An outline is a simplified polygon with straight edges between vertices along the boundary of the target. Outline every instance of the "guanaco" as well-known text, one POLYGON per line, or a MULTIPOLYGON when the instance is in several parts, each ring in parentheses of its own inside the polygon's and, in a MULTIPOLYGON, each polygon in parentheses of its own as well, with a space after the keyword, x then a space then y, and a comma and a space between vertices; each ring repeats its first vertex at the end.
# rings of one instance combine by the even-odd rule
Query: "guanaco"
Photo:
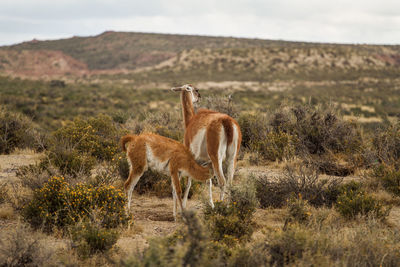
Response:
POLYGON ((173 201, 174 203, 173 214, 176 221, 176 207, 178 201, 181 211, 185 210, 182 204, 180 180, 181 175, 187 176, 198 181, 208 181, 212 175, 211 163, 206 163, 206 166, 202 166, 197 163, 189 149, 179 142, 172 139, 151 133, 143 133, 139 135, 127 135, 121 138, 120 142, 123 150, 127 153, 127 158, 130 165, 130 169, 129 176, 124 185, 125 191, 128 198, 128 211, 130 209, 132 193, 136 185, 140 178, 146 170, 150 169, 169 174, 171 178, 173 201))

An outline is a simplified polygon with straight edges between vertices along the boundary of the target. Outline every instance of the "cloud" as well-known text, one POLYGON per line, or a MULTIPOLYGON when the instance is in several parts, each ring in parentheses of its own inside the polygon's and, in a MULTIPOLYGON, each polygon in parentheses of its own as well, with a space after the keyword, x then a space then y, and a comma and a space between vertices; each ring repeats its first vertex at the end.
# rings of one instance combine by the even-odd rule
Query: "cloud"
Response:
POLYGON ((116 1, 108 0, 51 0, 1 0, 0 5, 0 44, 9 44, 35 38, 52 39, 77 35, 93 35, 108 30, 192 34, 246 37, 321 42, 360 43, 383 43, 400 44, 400 1, 388 0, 374 1, 370 0, 336 1, 314 0, 218 0, 187 1, 181 0, 148 0, 144 1, 120 0, 116 1))

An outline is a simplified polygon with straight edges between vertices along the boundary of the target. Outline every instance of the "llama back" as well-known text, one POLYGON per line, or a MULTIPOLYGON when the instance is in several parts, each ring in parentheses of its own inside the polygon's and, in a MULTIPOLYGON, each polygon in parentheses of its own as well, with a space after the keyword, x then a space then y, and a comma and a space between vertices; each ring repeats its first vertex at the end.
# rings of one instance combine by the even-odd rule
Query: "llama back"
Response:
POLYGON ((126 152, 127 150, 127 146, 126 148, 127 143, 131 142, 135 140, 137 136, 133 135, 127 135, 123 136, 120 140, 120 144, 123 151, 126 152))

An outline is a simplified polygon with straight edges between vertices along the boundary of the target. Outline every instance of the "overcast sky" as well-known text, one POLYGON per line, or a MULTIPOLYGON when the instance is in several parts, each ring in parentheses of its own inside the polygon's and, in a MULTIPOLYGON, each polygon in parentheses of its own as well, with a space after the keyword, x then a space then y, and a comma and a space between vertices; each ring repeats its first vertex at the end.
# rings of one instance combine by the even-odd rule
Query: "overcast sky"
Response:
POLYGON ((96 35, 107 30, 122 31, 129 31, 226 36, 320 42, 353 43, 400 44, 400 0, 246 0, 203 0, 199 1, 183 0, 0 0, 0 46, 17 43, 35 38, 40 40, 49 39, 69 38, 75 35, 80 36, 96 35))

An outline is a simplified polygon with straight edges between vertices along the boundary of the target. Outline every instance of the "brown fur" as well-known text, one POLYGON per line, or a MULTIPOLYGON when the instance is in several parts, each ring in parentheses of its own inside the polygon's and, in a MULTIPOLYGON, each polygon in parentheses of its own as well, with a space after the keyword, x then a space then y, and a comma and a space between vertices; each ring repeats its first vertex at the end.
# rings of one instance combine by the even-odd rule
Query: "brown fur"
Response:
MULTIPOLYGON (((223 174, 220 173, 218 167, 218 153, 219 139, 221 128, 223 127, 225 131, 228 146, 233 142, 233 124, 238 128, 238 142, 237 151, 239 152, 242 137, 239 125, 235 120, 226 114, 220 113, 212 110, 204 109, 199 109, 197 113, 194 112, 193 104, 191 102, 190 93, 185 90, 181 90, 181 95, 183 114, 191 114, 188 116, 184 117, 185 130, 184 141, 185 145, 189 147, 198 131, 205 128, 206 129, 207 143, 207 147, 208 153, 213 165, 214 170, 220 183, 220 187, 224 185, 223 174)), ((234 166, 236 166, 237 156, 238 152, 237 153, 234 160, 234 166)))
POLYGON ((188 94, 183 94, 182 92, 181 96, 181 100, 182 104, 185 108, 182 109, 183 117, 185 126, 186 128, 190 120, 194 115, 194 111, 193 104, 190 98, 190 95, 188 94))
MULTIPOLYGON (((156 158, 159 162, 167 164, 164 167, 169 173, 177 195, 177 200, 182 210, 180 181, 179 180, 180 172, 184 171, 192 178, 199 181, 205 181, 211 178, 210 168, 201 166, 197 164, 191 152, 182 144, 174 140, 158 135, 151 133, 144 133, 140 135, 127 135, 121 138, 120 142, 123 150, 127 152, 127 156, 130 163, 131 164, 129 176, 125 184, 125 190, 129 191, 131 187, 135 185, 142 175, 147 169, 149 164, 147 156, 147 148, 149 148, 154 158, 156 158)), ((130 196, 128 196, 129 202, 130 204, 130 196)))

